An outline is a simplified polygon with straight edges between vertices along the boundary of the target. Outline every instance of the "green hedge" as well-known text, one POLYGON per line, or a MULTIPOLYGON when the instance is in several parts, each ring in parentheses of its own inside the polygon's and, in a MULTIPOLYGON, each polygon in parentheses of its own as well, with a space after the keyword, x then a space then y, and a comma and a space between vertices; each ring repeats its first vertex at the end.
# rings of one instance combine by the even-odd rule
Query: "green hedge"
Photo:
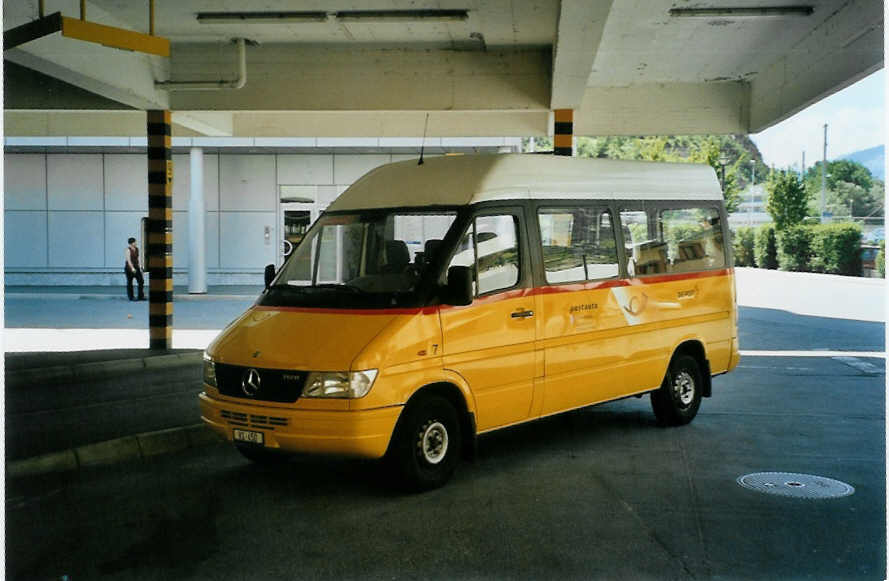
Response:
POLYGON ((777 232, 778 261, 779 269, 787 271, 811 271, 812 247, 814 236, 814 229, 806 226, 796 225, 777 232))
POLYGON ((885 240, 880 240, 880 249, 877 255, 876 260, 876 265, 879 273, 881 277, 885 278, 885 240))
POLYGON ((754 248, 755 232, 753 228, 749 227, 739 227, 734 233, 733 238, 734 266, 755 266, 754 248))
POLYGON ((813 272, 817 272, 855 276, 860 276, 862 272, 861 249, 861 228, 856 224, 848 223, 844 224, 828 224, 810 227, 812 231, 811 248, 811 268, 813 272))
POLYGON ((773 224, 765 224, 756 229, 754 239, 754 257, 756 265, 760 268, 771 269, 778 268, 776 231, 773 224))

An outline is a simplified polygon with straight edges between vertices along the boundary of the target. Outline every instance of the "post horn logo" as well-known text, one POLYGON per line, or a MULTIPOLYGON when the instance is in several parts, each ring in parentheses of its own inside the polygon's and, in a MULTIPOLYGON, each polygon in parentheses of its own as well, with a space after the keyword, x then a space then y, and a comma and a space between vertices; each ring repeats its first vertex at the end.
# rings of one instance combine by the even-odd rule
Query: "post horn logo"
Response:
POLYGON ((629 302, 629 304, 623 307, 626 312, 633 316, 637 316, 647 307, 648 297, 645 293, 642 293, 641 298, 637 295, 632 297, 629 302))
POLYGON ((241 387, 244 394, 249 397, 254 397, 261 387, 261 378, 259 372, 253 368, 249 368, 244 374, 242 378, 241 387))

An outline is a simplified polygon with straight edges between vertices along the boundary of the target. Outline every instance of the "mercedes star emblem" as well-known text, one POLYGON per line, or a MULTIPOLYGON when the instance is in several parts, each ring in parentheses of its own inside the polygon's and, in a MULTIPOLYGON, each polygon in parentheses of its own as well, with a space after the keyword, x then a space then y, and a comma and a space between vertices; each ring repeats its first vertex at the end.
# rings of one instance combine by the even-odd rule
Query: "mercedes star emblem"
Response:
POLYGON ((259 372, 255 369, 251 368, 244 373, 241 384, 242 390, 245 395, 249 397, 254 397, 259 390, 261 385, 261 380, 259 372))

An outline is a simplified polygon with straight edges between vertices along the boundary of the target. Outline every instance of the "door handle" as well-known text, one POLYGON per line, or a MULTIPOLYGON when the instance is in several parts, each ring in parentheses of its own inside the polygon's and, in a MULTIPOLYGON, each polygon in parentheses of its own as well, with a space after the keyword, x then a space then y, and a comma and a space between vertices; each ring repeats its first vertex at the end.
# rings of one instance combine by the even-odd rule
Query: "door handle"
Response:
POLYGON ((534 312, 530 310, 526 310, 522 309, 524 310, 519 310, 514 312, 509 315, 513 318, 526 318, 533 317, 534 312))

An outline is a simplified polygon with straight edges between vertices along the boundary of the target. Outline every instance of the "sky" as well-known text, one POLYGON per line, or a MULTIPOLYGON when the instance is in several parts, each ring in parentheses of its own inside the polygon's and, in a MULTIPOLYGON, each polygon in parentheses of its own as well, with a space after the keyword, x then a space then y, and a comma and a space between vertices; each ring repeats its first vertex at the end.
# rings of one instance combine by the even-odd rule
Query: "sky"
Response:
POLYGON ((812 105, 784 121, 761 132, 750 136, 760 150, 767 165, 783 168, 788 167, 799 169, 803 150, 805 152, 807 168, 823 158, 823 124, 828 123, 828 144, 827 159, 834 159, 856 151, 870 148, 885 143, 885 101, 886 83, 885 68, 812 105))

